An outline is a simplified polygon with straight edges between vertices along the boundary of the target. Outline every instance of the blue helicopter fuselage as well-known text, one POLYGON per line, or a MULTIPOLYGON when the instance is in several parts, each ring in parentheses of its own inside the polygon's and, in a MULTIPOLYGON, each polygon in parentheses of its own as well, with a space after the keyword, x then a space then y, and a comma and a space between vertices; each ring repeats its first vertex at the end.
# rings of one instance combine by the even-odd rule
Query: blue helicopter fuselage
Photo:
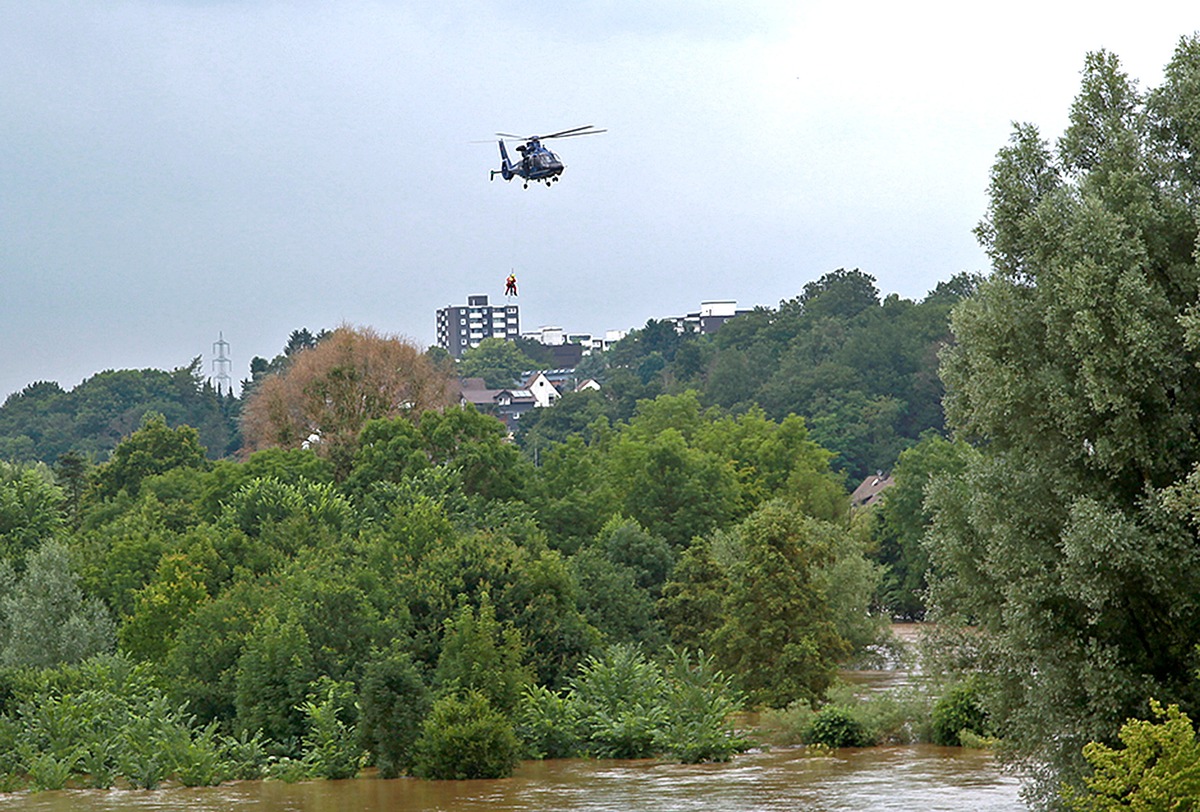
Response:
POLYGON ((564 165, 556 155, 537 140, 534 139, 517 149, 523 154, 517 174, 529 180, 540 180, 556 176, 562 173, 564 165))
MULTIPOLYGON (((528 181, 550 181, 560 175, 565 167, 562 161, 550 150, 541 144, 538 139, 532 138, 526 143, 516 148, 521 155, 519 159, 514 161, 510 160, 503 141, 498 141, 502 160, 502 166, 499 173, 506 181, 518 176, 528 181)), ((493 176, 498 173, 494 171, 493 176)))

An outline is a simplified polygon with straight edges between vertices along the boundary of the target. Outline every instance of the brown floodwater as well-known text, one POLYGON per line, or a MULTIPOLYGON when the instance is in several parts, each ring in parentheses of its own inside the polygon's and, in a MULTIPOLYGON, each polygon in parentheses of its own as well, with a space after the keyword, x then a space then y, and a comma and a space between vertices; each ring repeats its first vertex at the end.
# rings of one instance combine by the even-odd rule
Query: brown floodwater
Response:
POLYGON ((457 781, 362 778, 348 781, 276 782, 241 782, 208 788, 169 788, 152 791, 116 790, 71 790, 0 795, 0 812, 175 812, 437 812, 684 812, 691 810, 710 812, 807 812, 911 810, 926 812, 1016 812, 1023 809, 1017 779, 1002 772, 987 752, 919 745, 836 751, 828 756, 809 756, 802 748, 741 755, 728 764, 690 766, 652 761, 567 760, 523 763, 513 778, 501 780, 457 781))
MULTIPOLYGON (((152 791, 116 790, 72 790, 0 795, 0 812, 347 812, 701 812, 960 812, 1022 812, 1018 779, 1004 771, 987 751, 912 745, 840 750, 824 755, 811 755, 801 747, 743 754, 726 764, 684 765, 655 761, 560 760, 522 763, 511 779, 467 781, 361 778, 347 781, 275 782, 238 782, 210 788, 173 787, 152 791)), ((847 678, 867 692, 899 687, 914 679, 912 665, 897 664, 883 671, 846 673, 847 678)), ((900 639, 915 631, 897 628, 900 639)))

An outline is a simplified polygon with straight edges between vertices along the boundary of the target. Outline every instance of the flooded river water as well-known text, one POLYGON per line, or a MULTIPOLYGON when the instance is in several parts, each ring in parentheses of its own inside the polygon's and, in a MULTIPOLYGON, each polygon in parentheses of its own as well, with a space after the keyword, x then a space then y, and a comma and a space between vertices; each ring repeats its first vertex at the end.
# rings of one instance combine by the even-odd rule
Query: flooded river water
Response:
POLYGON ((923 812, 1016 812, 1022 809, 1016 780, 1002 772, 985 752, 922 745, 837 751, 828 756, 807 756, 802 748, 742 755, 729 764, 691 766, 647 761, 630 762, 574 760, 523 763, 513 779, 437 782, 415 780, 362 778, 348 781, 278 782, 241 782, 210 788, 170 788, 153 791, 72 790, 0 796, 0 812, 167 812, 346 812, 687 812, 749 812, 753 810, 789 812, 916 810, 923 812))
MULTIPOLYGON (((153 791, 75 790, 0 795, 0 812, 354 812, 689 812, 878 812, 919 810, 923 812, 1022 812, 1018 779, 1003 772, 990 753, 976 750, 915 745, 841 750, 814 756, 801 747, 743 754, 727 764, 683 765, 654 761, 565 760, 522 763, 514 777, 501 780, 457 781, 363 778, 345 781, 277 782, 238 782, 210 788, 167 788, 153 791)), ((846 675, 869 691, 895 687, 910 675, 894 671, 846 675)))

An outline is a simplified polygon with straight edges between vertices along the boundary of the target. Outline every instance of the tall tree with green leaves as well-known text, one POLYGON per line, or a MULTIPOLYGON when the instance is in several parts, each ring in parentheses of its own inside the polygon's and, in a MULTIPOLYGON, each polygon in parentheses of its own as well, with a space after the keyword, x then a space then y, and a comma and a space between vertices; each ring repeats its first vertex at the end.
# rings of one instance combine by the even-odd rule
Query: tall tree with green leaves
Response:
POLYGON ((459 375, 465 378, 482 378, 488 387, 499 389, 516 387, 521 383, 519 379, 522 373, 542 366, 538 361, 530 357, 514 342, 494 337, 482 339, 479 345, 465 350, 459 364, 459 375))
POLYGON ((114 623, 106 607, 97 598, 86 596, 78 586, 67 546, 59 540, 48 539, 28 555, 23 575, 16 578, 7 562, 0 561, 0 666, 16 666, 42 668, 78 662, 92 655, 110 651, 115 643, 114 623))
MULTIPOLYGON (((840 634, 831 609, 828 579, 822 576, 837 561, 837 536, 846 532, 827 523, 798 515, 792 505, 781 500, 766 503, 728 535, 714 542, 714 557, 724 572, 726 585, 719 625, 712 634, 712 650, 725 671, 736 676, 753 703, 779 708, 797 700, 815 701, 821 697, 832 682, 838 662, 852 652, 849 642, 840 634)), ((858 609, 865 616, 867 594, 858 609)))
POLYGON ((1149 696, 1197 708, 1195 641, 1200 640, 1200 354, 1197 201, 1197 84, 1200 80, 1200 39, 1181 39, 1161 88, 1143 94, 1110 52, 1088 54, 1067 131, 1053 146, 1030 124, 1018 125, 992 170, 989 209, 977 232, 993 263, 995 273, 953 311, 954 345, 943 356, 947 419, 959 438, 975 443, 980 453, 960 472, 934 481, 929 495, 935 523, 928 542, 937 577, 930 596, 942 619, 957 617, 980 625, 984 655, 978 664, 994 678, 993 717, 1020 752, 1070 780, 1082 767, 1080 752, 1086 741, 1113 741, 1122 720, 1144 711, 1149 696))
POLYGON ((0 561, 8 561, 16 570, 23 566, 25 556, 63 527, 62 507, 64 499, 63 491, 54 484, 49 470, 44 466, 19 466, 0 462, 0 561))
POLYGON ((115 497, 120 491, 125 491, 131 496, 137 496, 143 479, 177 468, 202 468, 206 466, 205 449, 200 445, 198 432, 189 426, 169 427, 164 416, 156 413, 149 413, 144 418, 141 426, 115 448, 111 458, 96 470, 93 480, 94 493, 101 498, 115 497))
POLYGON ((887 569, 880 587, 879 602, 891 616, 914 620, 923 619, 925 615, 930 563, 923 539, 932 521, 932 515, 925 502, 926 491, 933 477, 961 472, 974 450, 963 441, 953 442, 931 432, 917 444, 901 453, 892 474, 894 484, 883 491, 880 504, 874 511, 873 533, 877 546, 873 557, 887 569))

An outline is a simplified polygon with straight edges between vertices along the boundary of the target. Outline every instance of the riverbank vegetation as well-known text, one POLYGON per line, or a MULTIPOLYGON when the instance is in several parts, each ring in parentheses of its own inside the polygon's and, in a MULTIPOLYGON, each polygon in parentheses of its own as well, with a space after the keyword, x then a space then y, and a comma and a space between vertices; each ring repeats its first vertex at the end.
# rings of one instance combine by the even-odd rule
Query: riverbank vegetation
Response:
POLYGON ((755 410, 737 416, 703 409, 694 393, 646 400, 630 420, 547 450, 537 467, 509 442, 496 419, 457 407, 363 419, 357 434, 345 429, 335 447, 263 448, 242 461, 208 460, 194 430, 153 415, 86 475, 86 488, 74 505, 48 466, 2 466, 0 505, 5 506, 0 565, 0 715, 8 784, 206 782, 236 775, 345 777, 370 764, 384 773, 444 777, 506 773, 518 758, 542 755, 661 756, 691 761, 726 759, 746 745, 727 720, 747 701, 768 705, 820 698, 842 659, 880 639, 883 619, 868 612, 879 569, 864 557, 870 540, 850 523, 845 488, 798 417, 775 422, 755 410), (64 727, 44 714, 93 702, 108 710, 90 723, 64 727), (162 757, 147 762, 150 741, 160 742, 162 757))

